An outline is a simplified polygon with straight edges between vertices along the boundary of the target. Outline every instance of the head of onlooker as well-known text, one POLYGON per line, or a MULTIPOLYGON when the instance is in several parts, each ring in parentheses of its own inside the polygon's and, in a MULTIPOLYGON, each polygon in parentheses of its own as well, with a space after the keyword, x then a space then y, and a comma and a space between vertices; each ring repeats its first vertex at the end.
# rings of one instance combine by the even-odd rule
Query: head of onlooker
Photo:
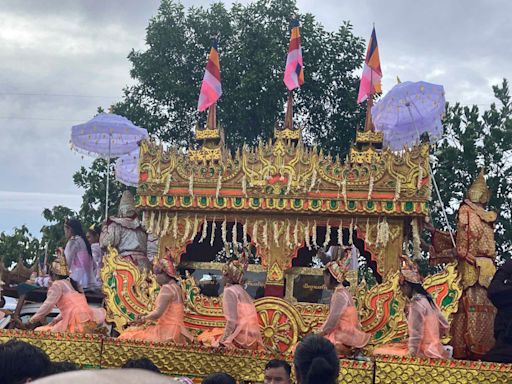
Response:
POLYGON ((203 379, 202 384, 236 384, 236 380, 231 376, 229 374, 223 373, 214 373, 209 375, 203 379))
POLYGON ((312 334, 305 337, 298 345, 295 352, 294 363, 296 378, 298 384, 313 384, 317 383, 330 384, 335 384, 338 378, 340 367, 339 359, 336 352, 335 347, 330 341, 321 336, 312 334))
POLYGON ((264 384, 290 384, 291 382, 290 375, 291 377, 291 366, 286 361, 278 359, 273 359, 268 362, 265 367, 264 376, 264 384))
POLYGON ((20 384, 35 380, 43 376, 48 372, 51 363, 49 358, 44 351, 37 347, 25 342, 12 339, 3 344, 0 344, 0 383, 20 384))
POLYGON ((65 372, 75 371, 80 370, 80 366, 74 363, 66 361, 61 361, 63 362, 51 362, 51 364, 49 370, 46 375, 47 376, 53 375, 65 372))
POLYGON ((140 369, 159 373, 161 373, 159 368, 150 360, 146 358, 141 358, 137 359, 131 359, 125 362, 125 364, 121 367, 124 368, 140 369))

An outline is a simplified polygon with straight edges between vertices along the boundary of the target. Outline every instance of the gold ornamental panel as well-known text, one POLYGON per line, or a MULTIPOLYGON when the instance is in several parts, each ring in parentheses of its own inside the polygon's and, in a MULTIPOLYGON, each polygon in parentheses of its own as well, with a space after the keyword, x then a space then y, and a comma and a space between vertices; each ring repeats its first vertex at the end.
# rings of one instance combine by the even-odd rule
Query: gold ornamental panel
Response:
POLYGON ((15 330, 0 330, 0 342, 6 342, 10 339, 15 339, 26 342, 42 349, 49 357, 53 361, 69 361, 81 366, 90 367, 100 367, 100 361, 102 346, 102 336, 98 335, 90 335, 75 333, 61 333, 39 332, 15 330))
POLYGON ((340 372, 339 376, 338 383, 343 384, 351 384, 355 383, 360 384, 372 384, 374 376, 374 362, 361 362, 353 360, 340 360, 340 372))
POLYGON ((382 132, 369 131, 371 130, 367 131, 357 131, 356 134, 356 142, 359 143, 374 143, 378 144, 382 143, 384 138, 384 133, 382 132))
POLYGON ((219 129, 210 129, 206 128, 208 129, 196 129, 195 134, 196 141, 197 140, 216 139, 220 139, 220 134, 219 129))
POLYGON ((399 357, 385 357, 376 361, 375 384, 382 384, 483 384, 512 383, 512 366, 508 364, 487 363, 472 361, 444 360, 437 359, 423 359, 399 357))

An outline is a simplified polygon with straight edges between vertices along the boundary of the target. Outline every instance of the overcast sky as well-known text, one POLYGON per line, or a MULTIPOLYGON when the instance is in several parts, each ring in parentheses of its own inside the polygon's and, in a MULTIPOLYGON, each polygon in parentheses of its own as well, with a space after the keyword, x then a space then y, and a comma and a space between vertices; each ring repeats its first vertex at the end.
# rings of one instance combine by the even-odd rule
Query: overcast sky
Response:
MULTIPOLYGON (((41 210, 59 204, 79 209, 81 191, 72 183, 72 175, 80 166, 90 164, 91 160, 75 154, 69 148, 70 127, 74 124, 84 122, 93 116, 98 106, 107 107, 120 99, 123 87, 132 83, 129 74, 130 66, 126 57, 132 48, 144 49, 145 29, 150 18, 156 14, 160 2, 155 0, 57 0, 2 0, 0 14, 0 231, 11 231, 13 227, 27 224, 35 236, 42 225, 41 210)), ((448 100, 488 107, 493 100, 491 85, 501 82, 502 78, 512 79, 512 51, 510 47, 512 2, 505 0, 434 0, 421 2, 406 0, 367 1, 359 0, 298 0, 300 12, 312 12, 327 29, 335 29, 345 19, 353 23, 355 34, 368 39, 374 21, 376 25, 383 74, 383 92, 393 87, 397 75, 403 80, 424 80, 444 85, 448 100)), ((184 5, 208 5, 211 1, 189 0, 184 5)))

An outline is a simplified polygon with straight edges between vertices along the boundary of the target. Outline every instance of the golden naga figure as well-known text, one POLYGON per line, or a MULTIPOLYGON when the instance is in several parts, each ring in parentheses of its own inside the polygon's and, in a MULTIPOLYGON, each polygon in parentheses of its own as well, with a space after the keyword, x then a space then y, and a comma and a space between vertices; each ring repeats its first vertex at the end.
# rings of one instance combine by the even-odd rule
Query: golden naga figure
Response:
POLYGON ((491 196, 482 170, 467 192, 466 198, 460 206, 458 213, 456 240, 456 251, 449 249, 447 234, 440 231, 435 230, 433 234, 431 252, 431 259, 440 262, 447 261, 451 255, 455 254, 458 260, 458 270, 463 290, 462 300, 459 304, 459 310, 454 316, 451 331, 455 358, 480 358, 494 345, 493 328, 495 313, 495 309, 487 297, 487 289, 496 270, 495 264, 496 252, 494 236, 494 224, 497 218, 496 212, 485 210, 491 196))

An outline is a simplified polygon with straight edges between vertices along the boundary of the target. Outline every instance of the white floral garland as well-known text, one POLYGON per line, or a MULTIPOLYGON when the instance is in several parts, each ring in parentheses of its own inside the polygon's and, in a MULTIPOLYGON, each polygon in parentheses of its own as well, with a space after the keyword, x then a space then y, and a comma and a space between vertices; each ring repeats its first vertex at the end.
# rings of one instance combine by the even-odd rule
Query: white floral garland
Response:
POLYGON ((295 246, 297 246, 299 245, 298 230, 299 225, 298 220, 297 218, 295 224, 294 228, 293 237, 295 246))
POLYGON ((343 220, 340 220, 340 222, 338 228, 337 235, 337 239, 338 245, 343 246, 343 220))
POLYGON ((217 182, 216 191, 216 199, 218 199, 222 186, 222 174, 220 170, 217 182))
POLYGON ((278 223, 279 222, 275 221, 271 224, 273 224, 273 240, 276 246, 279 246, 279 232, 278 223))
POLYGON ((247 239, 248 231, 248 224, 247 219, 246 219, 243 225, 243 243, 245 247, 248 243, 248 237, 247 239))
POLYGON ((285 242, 287 247, 292 248, 293 248, 293 245, 291 244, 290 237, 290 230, 291 224, 290 226, 290 221, 291 220, 287 219, 286 231, 285 236, 285 242))
POLYGON ((186 241, 189 235, 191 225, 190 222, 188 215, 185 219, 185 227, 183 236, 181 241, 184 242, 186 241))
POLYGON ((313 246, 316 250, 318 248, 317 239, 317 224, 315 219, 313 226, 312 233, 312 240, 313 246))
POLYGON ((201 243, 205 240, 207 236, 208 224, 206 217, 205 215, 203 223, 202 232, 201 236, 199 240, 199 243, 201 243))
POLYGON ((215 216, 212 222, 211 234, 210 239, 210 246, 212 246, 214 245, 216 226, 216 219, 215 216))
POLYGON ((325 248, 329 245, 331 238, 331 227, 329 223, 329 221, 327 221, 326 226, 326 231, 325 240, 323 244, 324 249, 325 248))
POLYGON ((196 236, 197 232, 198 232, 199 222, 197 216, 198 215, 195 215, 194 220, 193 229, 191 234, 190 241, 193 241, 196 236))
POLYGON ((354 223, 352 218, 349 228, 349 245, 353 245, 353 237, 354 223))
POLYGON ((238 225, 236 218, 232 228, 232 242, 234 247, 237 247, 238 238, 237 237, 237 223, 238 225))
POLYGON ((367 200, 371 200, 374 187, 374 176, 372 172, 370 175, 369 186, 368 194, 367 199, 367 200))
POLYGON ((306 247, 310 250, 312 249, 310 241, 310 231, 309 222, 308 220, 305 229, 305 243, 306 247))
POLYGON ((383 219, 378 225, 376 244, 377 245, 381 247, 386 247, 387 244, 389 240, 390 235, 389 232, 389 226, 387 222, 387 218, 385 216, 383 219))
POLYGON ((169 233, 170 221, 169 216, 166 212, 163 227, 163 232, 162 230, 163 235, 167 235, 169 233))
POLYGON ((347 206, 347 180, 345 177, 342 181, 342 196, 344 201, 344 205, 347 206))
POLYGON ((189 177, 189 192, 190 196, 194 197, 194 177, 193 170, 189 177))
POLYGON ((176 212, 173 218, 173 235, 174 239, 177 239, 178 233, 178 216, 177 212, 176 212))
POLYGON ((154 223, 155 212, 153 211, 151 211, 149 217, 149 221, 148 232, 153 233, 154 227, 153 229, 154 223))
POLYGON ((412 231, 413 243, 413 253, 414 259, 418 259, 421 258, 421 242, 419 230, 418 220, 415 217, 411 222, 412 231))
POLYGON ((266 248, 268 248, 268 222, 269 221, 265 220, 263 228, 263 243, 266 248))
POLYGON ((224 216, 224 221, 222 222, 221 229, 221 238, 224 245, 228 244, 227 243, 227 224, 226 219, 224 216))
POLYGON ((400 199, 401 185, 401 180, 398 176, 396 179, 396 183, 395 192, 394 201, 398 201, 400 199))
POLYGON ((156 237, 160 236, 161 230, 160 223, 161 225, 161 211, 158 212, 158 217, 156 221, 156 226, 155 224, 154 233, 156 237))

